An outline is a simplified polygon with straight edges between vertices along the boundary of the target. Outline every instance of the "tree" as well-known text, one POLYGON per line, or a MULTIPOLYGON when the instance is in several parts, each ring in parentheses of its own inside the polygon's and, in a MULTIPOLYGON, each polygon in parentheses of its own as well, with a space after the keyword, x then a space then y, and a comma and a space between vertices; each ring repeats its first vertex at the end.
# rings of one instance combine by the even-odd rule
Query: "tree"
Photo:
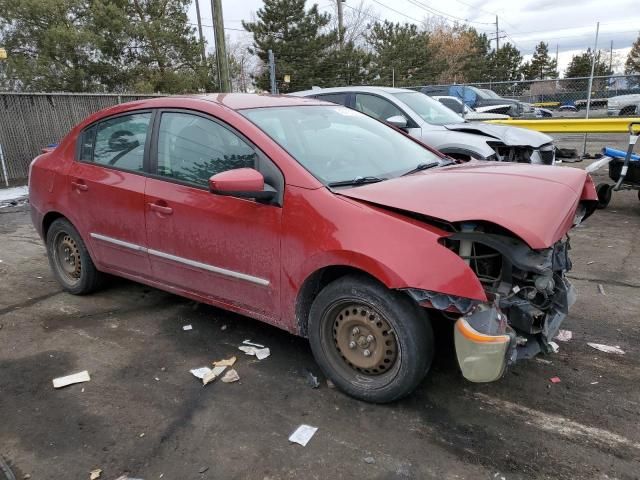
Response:
MULTIPOLYGON (((264 0, 263 7, 257 11, 257 21, 241 23, 245 29, 253 34, 253 45, 249 52, 257 55, 266 66, 268 62, 268 49, 272 50, 276 59, 276 80, 281 91, 292 91, 308 89, 315 85, 329 86, 329 79, 334 78, 335 64, 330 63, 328 56, 330 47, 337 43, 337 31, 326 31, 330 20, 330 15, 320 13, 315 3, 309 10, 305 10, 305 0, 264 0), (284 84, 284 75, 290 75, 290 84, 284 84)), ((266 67, 256 79, 257 86, 263 90, 269 90, 269 73, 266 67)))
POLYGON ((551 58, 548 52, 548 44, 544 42, 540 42, 536 47, 532 58, 530 62, 525 63, 522 70, 526 80, 541 80, 558 77, 557 64, 556 60, 551 58))
POLYGON ((629 75, 634 74, 640 74, 640 34, 635 42, 634 42, 625 62, 625 74, 629 75))
POLYGON ((198 45, 186 14, 191 0, 0 0, 0 35, 9 54, 7 74, 11 79, 9 87, 14 90, 83 92, 88 91, 127 91, 176 93, 197 90, 205 87, 209 78, 208 69, 201 64, 198 45))
MULTIPOLYGON (((589 77, 591 74, 591 67, 593 55, 591 49, 589 49, 585 52, 573 56, 565 72, 565 77, 568 78, 589 77)), ((594 76, 604 76, 612 74, 610 73, 608 68, 608 64, 600 58, 600 52, 597 53, 594 71, 594 76)))
POLYGON ((489 54, 487 62, 491 71, 491 79, 497 81, 516 81, 521 79, 522 73, 521 68, 522 56, 519 50, 509 42, 499 48, 497 52, 494 50, 489 54))
POLYGON ((485 80, 487 69, 487 56, 489 49, 488 41, 485 35, 479 35, 475 29, 464 26, 456 25, 452 26, 445 22, 438 22, 430 21, 427 27, 429 35, 429 46, 433 56, 432 60, 433 70, 437 72, 435 81, 439 83, 454 83, 475 82, 485 80))
POLYGON ((82 0, 0 0, 0 32, 4 46, 8 50, 7 71, 11 89, 43 91, 68 91, 77 92, 95 89, 97 76, 93 58, 97 36, 88 26, 87 18, 89 13, 87 2, 82 0))
POLYGON ((389 22, 385 20, 384 23, 377 22, 370 26, 366 39, 374 55, 373 64, 374 72, 377 78, 376 83, 389 85, 394 81, 396 86, 414 86, 433 82, 435 78, 435 73, 432 68, 432 57, 428 44, 428 33, 420 31, 416 25, 407 23, 403 24, 389 22))

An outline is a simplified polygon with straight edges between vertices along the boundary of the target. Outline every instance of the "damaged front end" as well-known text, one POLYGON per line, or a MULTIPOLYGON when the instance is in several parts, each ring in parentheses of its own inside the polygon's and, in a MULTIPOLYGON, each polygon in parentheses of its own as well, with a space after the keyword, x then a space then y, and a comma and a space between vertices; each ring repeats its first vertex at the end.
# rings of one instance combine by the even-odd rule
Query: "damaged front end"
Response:
POLYGON ((570 248, 568 236, 558 241, 552 247, 540 250, 532 249, 522 241, 497 228, 472 224, 463 224, 461 230, 443 239, 444 245, 458 254, 475 273, 484 288, 488 301, 484 303, 437 293, 412 290, 408 293, 422 305, 458 315, 454 332, 455 346, 460 367, 466 379, 476 382, 487 382, 499 379, 508 365, 520 359, 531 358, 541 352, 552 352, 550 342, 557 333, 576 297, 574 289, 564 274, 572 268, 568 253, 570 248))

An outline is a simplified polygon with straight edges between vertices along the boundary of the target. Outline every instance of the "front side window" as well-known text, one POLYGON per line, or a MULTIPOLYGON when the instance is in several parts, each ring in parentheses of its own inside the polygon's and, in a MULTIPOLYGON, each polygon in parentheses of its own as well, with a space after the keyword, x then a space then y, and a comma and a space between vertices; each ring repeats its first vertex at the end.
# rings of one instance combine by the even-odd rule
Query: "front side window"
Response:
POLYGON ((389 101, 383 98, 374 95, 366 94, 356 94, 355 101, 356 109, 379 120, 384 121, 393 116, 404 116, 403 112, 397 107, 389 101))
POLYGON ((441 164, 445 162, 439 156, 392 128, 374 119, 348 108, 340 106, 301 106, 258 108, 239 111, 246 117, 253 122, 286 150, 315 177, 327 184, 362 177, 378 177, 385 179, 401 175, 421 164, 441 164))
POLYGON ((80 141, 80 160, 106 166, 110 166, 131 171, 142 172, 146 141, 152 113, 140 113, 120 116, 103 121, 91 127, 83 132, 80 141))
POLYGON ((209 119, 196 115, 185 113, 165 112, 161 117, 158 138, 157 171, 158 175, 201 186, 206 187, 211 176, 227 170, 246 167, 255 168, 257 157, 256 151, 241 138, 225 127, 209 119))
POLYGON ((326 94, 321 94, 316 96, 317 99, 334 103, 346 106, 347 104, 348 93, 330 93, 326 94))
POLYGON ((460 123, 464 121, 458 114, 448 108, 432 98, 419 92, 400 92, 393 95, 412 110, 426 122, 432 125, 443 125, 460 123))

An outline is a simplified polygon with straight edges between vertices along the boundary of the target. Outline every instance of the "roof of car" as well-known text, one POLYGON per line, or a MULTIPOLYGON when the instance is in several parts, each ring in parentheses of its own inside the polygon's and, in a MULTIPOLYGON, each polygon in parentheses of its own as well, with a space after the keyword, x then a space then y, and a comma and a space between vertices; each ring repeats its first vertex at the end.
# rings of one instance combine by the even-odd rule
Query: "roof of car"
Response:
POLYGON ((308 105, 325 104, 330 103, 314 99, 301 98, 284 95, 237 93, 213 93, 194 97, 220 104, 234 110, 253 108, 289 106, 302 105, 308 105))
POLYGON ((311 95, 319 95, 325 93, 354 92, 367 92, 374 93, 379 92, 392 93, 415 92, 415 90, 400 88, 380 86, 346 86, 344 87, 322 88, 317 88, 310 90, 295 92, 289 95, 292 96, 298 96, 303 97, 311 95))

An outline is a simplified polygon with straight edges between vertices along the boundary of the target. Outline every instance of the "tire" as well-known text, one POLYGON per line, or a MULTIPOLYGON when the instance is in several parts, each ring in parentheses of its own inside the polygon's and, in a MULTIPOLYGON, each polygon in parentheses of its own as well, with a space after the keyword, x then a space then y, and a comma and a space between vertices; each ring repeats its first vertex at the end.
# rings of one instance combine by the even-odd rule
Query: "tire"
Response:
POLYGON ((367 277, 349 275, 332 282, 321 291, 313 302, 310 312, 308 334, 314 357, 326 376, 342 391, 355 398, 373 403, 387 403, 401 398, 411 393, 424 378, 430 367, 434 351, 433 331, 426 312, 401 293, 388 290, 385 286, 367 277))
POLYGON ((606 183, 602 183, 596 186, 596 191, 598 198, 597 208, 602 209, 606 208, 610 202, 612 195, 612 186, 606 183))
POLYGON ((103 279, 103 275, 96 268, 79 233, 69 221, 62 217, 53 221, 47 233, 46 240, 46 247, 50 265, 54 275, 65 291, 75 295, 83 295, 93 292, 101 286, 103 279))

